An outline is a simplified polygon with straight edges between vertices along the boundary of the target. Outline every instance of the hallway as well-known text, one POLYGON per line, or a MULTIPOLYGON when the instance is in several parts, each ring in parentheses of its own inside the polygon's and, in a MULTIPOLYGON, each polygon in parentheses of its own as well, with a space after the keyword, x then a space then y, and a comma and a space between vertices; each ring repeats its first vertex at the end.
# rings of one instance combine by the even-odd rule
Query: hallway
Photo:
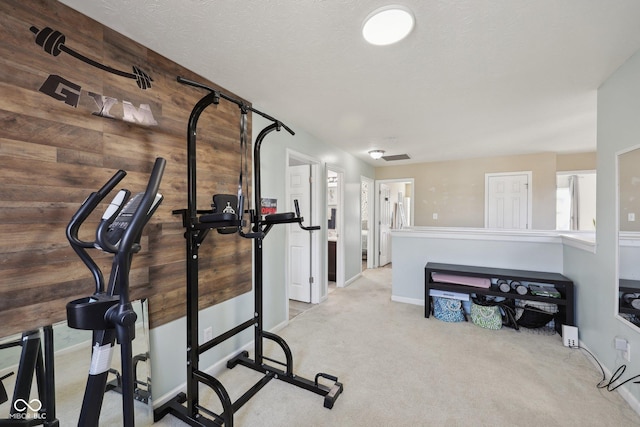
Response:
MULTIPOLYGON (((312 308, 315 304, 310 303, 306 303, 290 299, 289 302, 289 320, 291 320, 297 316, 312 308)), ((336 288, 336 282, 330 281, 328 285, 328 293, 331 294, 336 288)))
MULTIPOLYGON (((314 304, 310 303, 306 303, 290 299, 289 302, 289 320, 291 320, 314 306, 314 304)), ((329 295, 336 290, 336 281, 329 281, 328 286, 328 293, 329 295)), ((362 272, 364 273, 367 268, 367 260, 363 258, 362 265, 362 272)), ((387 267, 391 267, 390 263, 387 267)))

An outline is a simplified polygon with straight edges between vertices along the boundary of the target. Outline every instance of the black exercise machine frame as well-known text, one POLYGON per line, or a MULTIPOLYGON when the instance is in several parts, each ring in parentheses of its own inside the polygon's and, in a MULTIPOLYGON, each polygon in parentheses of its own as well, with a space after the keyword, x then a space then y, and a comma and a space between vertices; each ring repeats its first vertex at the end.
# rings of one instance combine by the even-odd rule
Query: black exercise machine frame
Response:
POLYGON ((78 426, 98 426, 109 373, 109 366, 102 366, 106 361, 105 354, 110 354, 116 340, 120 343, 121 374, 119 391, 122 395, 123 427, 135 426, 134 402, 136 398, 135 391, 135 368, 132 351, 137 315, 130 301, 129 275, 134 254, 140 251, 140 240, 145 226, 162 200, 159 189, 166 163, 165 158, 157 157, 145 190, 133 206, 128 225, 123 230, 116 243, 108 239, 109 228, 117 223, 120 215, 138 195, 130 199, 130 190, 120 190, 103 215, 96 231, 95 241, 82 241, 77 234, 90 215, 127 174, 124 170, 117 171, 106 184, 97 191, 90 194, 84 201, 67 226, 66 233, 72 248, 91 272, 95 283, 95 292, 91 296, 70 301, 67 305, 67 323, 70 328, 92 331, 92 359, 78 422, 78 426), (101 270, 89 253, 87 249, 94 249, 113 254, 112 266, 109 279, 106 284, 101 270), (94 372, 94 364, 97 360, 97 366, 94 372))
MULTIPOLYGON (((24 332, 18 340, 0 344, 0 350, 15 347, 22 347, 11 404, 9 419, 0 419, 0 426, 30 426, 43 425, 47 427, 59 427, 59 421, 56 417, 55 398, 54 344, 52 325, 42 327, 43 342, 39 329, 24 332), (38 398, 41 407, 36 414, 27 416, 27 410, 26 403, 32 403, 31 392, 34 374, 35 374, 38 393, 38 398), (19 400, 26 404, 24 408, 17 408, 15 403, 19 400)), ((0 378, 2 380, 13 374, 13 372, 0 378)), ((2 396, 6 397, 3 385, 2 396)))
POLYGON ((288 213, 268 215, 263 219, 260 213, 261 200, 260 187, 260 147, 266 135, 275 130, 280 131, 282 127, 294 136, 293 131, 278 120, 255 109, 243 102, 205 85, 178 77, 179 82, 195 87, 205 89, 210 92, 197 102, 189 117, 187 141, 188 161, 188 209, 173 210, 173 214, 181 214, 185 229, 187 284, 186 298, 187 312, 187 384, 186 393, 180 393, 172 399, 154 410, 154 422, 170 413, 191 426, 218 426, 233 427, 234 414, 272 379, 279 379, 325 397, 324 406, 330 409, 344 388, 337 377, 319 372, 312 381, 293 374, 293 357, 287 342, 277 335, 263 330, 263 302, 262 247, 263 239, 275 224, 298 223, 301 228, 310 231, 317 230, 321 227, 305 227, 296 200, 296 214, 288 213), (196 177, 196 126, 201 113, 210 105, 219 103, 221 98, 239 105, 241 113, 241 144, 246 144, 246 113, 252 111, 273 122, 262 130, 257 137, 254 149, 254 209, 249 211, 252 227, 251 233, 243 233, 244 206, 242 188, 242 164, 240 177, 237 214, 197 210, 196 177), (227 229, 237 226, 240 236, 254 239, 254 269, 255 273, 254 306, 254 317, 202 344, 198 344, 198 272, 199 248, 211 229, 227 229), (254 360, 250 359, 248 351, 242 351, 227 362, 227 367, 231 369, 239 364, 264 374, 262 378, 234 402, 220 381, 199 369, 199 359, 200 355, 250 327, 254 328, 254 360), (198 383, 208 385, 217 395, 222 405, 222 413, 218 414, 200 405, 198 383), (263 339, 268 339, 280 346, 286 359, 285 363, 263 356, 263 339), (318 382, 320 377, 335 382, 331 388, 318 382), (285 369, 279 369, 264 363, 265 360, 281 365, 285 369))

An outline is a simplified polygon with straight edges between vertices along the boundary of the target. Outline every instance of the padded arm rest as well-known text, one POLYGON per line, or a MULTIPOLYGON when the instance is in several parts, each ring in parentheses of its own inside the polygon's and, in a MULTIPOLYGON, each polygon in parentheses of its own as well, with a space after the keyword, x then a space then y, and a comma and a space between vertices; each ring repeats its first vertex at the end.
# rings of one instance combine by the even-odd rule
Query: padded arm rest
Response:
POLYGON ((237 219, 235 214, 231 213, 212 213, 210 214, 203 215, 199 218, 201 223, 224 222, 234 221, 237 219))
POLYGON ((287 212, 285 213, 278 213, 266 215, 263 223, 268 224, 291 223, 299 222, 301 220, 292 212, 287 212))
POLYGON ((213 213, 200 216, 200 223, 196 225, 196 229, 216 229, 221 234, 231 234, 237 232, 241 222, 234 213, 213 213))

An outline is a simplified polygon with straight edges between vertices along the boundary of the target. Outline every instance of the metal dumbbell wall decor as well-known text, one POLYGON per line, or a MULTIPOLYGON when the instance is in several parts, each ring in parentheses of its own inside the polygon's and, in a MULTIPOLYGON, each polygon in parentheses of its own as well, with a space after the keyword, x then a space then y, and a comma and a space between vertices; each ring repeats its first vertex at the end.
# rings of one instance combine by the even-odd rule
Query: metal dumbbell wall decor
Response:
POLYGON ((135 80, 139 88, 144 90, 151 87, 152 78, 138 67, 132 65, 133 73, 118 70, 93 60, 79 53, 65 45, 66 37, 60 32, 49 27, 46 27, 41 30, 34 26, 29 29, 36 35, 35 42, 44 49, 44 51, 54 56, 58 56, 62 51, 88 64, 113 74, 135 80))

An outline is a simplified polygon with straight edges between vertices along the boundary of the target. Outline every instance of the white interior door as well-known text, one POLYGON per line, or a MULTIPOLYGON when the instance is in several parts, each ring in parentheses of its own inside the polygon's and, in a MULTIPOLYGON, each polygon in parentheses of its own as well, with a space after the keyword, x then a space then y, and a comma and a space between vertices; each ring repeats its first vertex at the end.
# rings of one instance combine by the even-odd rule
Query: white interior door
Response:
MULTIPOLYGON (((312 256, 311 233, 300 228, 298 224, 289 224, 289 254, 288 279, 289 298, 304 302, 311 302, 311 292, 312 272, 311 266, 312 256)), ((288 184, 289 204, 288 208, 292 211, 294 210, 294 200, 298 200, 301 214, 307 223, 310 217, 311 207, 311 188, 310 184, 311 170, 311 165, 300 165, 298 166, 289 166, 288 171, 289 177, 288 184)))
POLYGON ((392 213, 392 207, 390 197, 390 187, 386 184, 380 182, 379 209, 380 214, 379 229, 379 266, 383 266, 391 262, 391 237, 390 233, 391 229, 392 213))
POLYGON ((531 211, 530 206, 531 190, 530 186, 531 176, 531 172, 522 172, 524 173, 502 174, 486 174, 486 216, 485 225, 487 228, 510 229, 526 229, 531 228, 531 211))

